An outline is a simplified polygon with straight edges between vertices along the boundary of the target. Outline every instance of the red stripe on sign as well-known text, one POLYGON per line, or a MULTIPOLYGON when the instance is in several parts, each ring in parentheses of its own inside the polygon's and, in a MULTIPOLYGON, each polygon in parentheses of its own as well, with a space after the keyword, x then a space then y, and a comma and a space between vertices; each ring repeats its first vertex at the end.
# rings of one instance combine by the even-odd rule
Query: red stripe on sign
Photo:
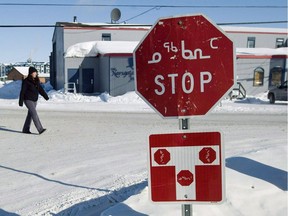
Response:
POLYGON ((221 170, 221 166, 217 165, 211 165, 209 166, 196 166, 196 200, 199 201, 206 201, 217 202, 222 201, 222 181, 221 170))
POLYGON ((152 167, 151 170, 151 181, 151 197, 152 201, 158 202, 165 201, 175 201, 176 197, 176 183, 175 178, 176 180, 175 173, 175 167, 173 166, 167 166, 163 167, 152 167))
POLYGON ((156 147, 160 147, 165 146, 165 147, 186 146, 201 146, 210 145, 208 146, 215 145, 220 145, 221 141, 221 134, 218 132, 200 132, 198 133, 188 133, 168 134, 164 134, 150 135, 149 140, 150 138, 150 148, 156 147))

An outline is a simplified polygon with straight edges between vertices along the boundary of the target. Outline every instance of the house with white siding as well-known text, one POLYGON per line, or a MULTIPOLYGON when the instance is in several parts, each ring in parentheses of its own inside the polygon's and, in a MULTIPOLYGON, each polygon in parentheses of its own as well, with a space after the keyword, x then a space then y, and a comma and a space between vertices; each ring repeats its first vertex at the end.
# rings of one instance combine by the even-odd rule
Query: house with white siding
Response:
MULTIPOLYGON (((81 93, 101 93, 105 91, 114 96, 126 93, 125 92, 134 90, 134 80, 133 51, 136 46, 150 29, 152 25, 89 23, 78 23, 58 22, 55 27, 52 42, 52 50, 50 58, 50 81, 55 89, 68 88, 71 83, 75 91, 81 93), (78 54, 73 54, 78 48, 78 54)), ((236 81, 244 86, 247 94, 254 95, 265 91, 287 80, 287 42, 288 34, 287 29, 244 27, 235 27, 219 26, 224 30, 234 43, 236 48, 236 69, 235 73, 236 81)))

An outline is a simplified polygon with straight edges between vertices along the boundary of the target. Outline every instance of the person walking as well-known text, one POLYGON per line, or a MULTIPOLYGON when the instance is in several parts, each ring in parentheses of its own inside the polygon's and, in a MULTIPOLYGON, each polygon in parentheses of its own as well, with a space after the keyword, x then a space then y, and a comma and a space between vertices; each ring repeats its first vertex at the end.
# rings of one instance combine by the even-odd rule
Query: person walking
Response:
POLYGON ((49 100, 49 98, 45 91, 42 87, 39 80, 36 68, 32 67, 29 67, 29 72, 28 77, 23 80, 19 98, 19 106, 23 107, 23 101, 28 110, 28 113, 23 127, 22 132, 27 134, 31 134, 30 129, 32 119, 33 121, 35 126, 39 133, 40 134, 41 134, 47 130, 43 128, 43 127, 38 116, 36 109, 39 94, 43 96, 46 100, 49 100))

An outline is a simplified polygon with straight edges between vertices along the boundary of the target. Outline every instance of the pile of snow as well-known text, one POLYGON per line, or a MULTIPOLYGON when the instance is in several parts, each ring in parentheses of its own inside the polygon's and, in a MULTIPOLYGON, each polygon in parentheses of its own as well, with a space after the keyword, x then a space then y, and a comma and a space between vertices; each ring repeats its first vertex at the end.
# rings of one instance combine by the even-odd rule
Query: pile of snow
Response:
MULTIPOLYGON (((46 101, 40 96, 38 105, 40 109, 53 110, 51 109, 64 110, 66 111, 71 110, 75 111, 79 110, 109 112, 155 112, 133 91, 120 96, 112 97, 106 92, 96 96, 95 95, 89 96, 87 95, 70 93, 66 92, 62 89, 57 91, 53 89, 49 82, 42 86, 44 87, 50 99, 46 101)), ((279 106, 272 106, 267 98, 267 92, 265 92, 255 96, 248 96, 244 99, 240 100, 231 100, 227 98, 221 101, 221 103, 212 110, 212 113, 234 113, 236 112, 251 113, 255 112, 260 113, 264 113, 268 112, 272 113, 285 114, 286 110, 279 106), (261 104, 261 109, 257 106, 261 104), (251 104, 257 105, 252 107, 251 104)), ((18 99, 22 81, 14 81, 5 83, 0 81, 0 106, 4 107, 17 108, 18 103, 18 99)), ((288 104, 284 102, 276 102, 276 104, 288 104)))
POLYGON ((0 80, 0 99, 17 99, 19 96, 20 91, 22 83, 22 81, 15 81, 1 82, 0 80))

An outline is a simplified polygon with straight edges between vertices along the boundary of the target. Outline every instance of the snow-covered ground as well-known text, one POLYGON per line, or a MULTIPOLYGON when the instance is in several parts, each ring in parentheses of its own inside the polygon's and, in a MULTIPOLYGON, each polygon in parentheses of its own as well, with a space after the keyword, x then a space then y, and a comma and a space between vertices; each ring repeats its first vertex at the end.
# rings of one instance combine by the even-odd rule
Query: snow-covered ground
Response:
MULTIPOLYGON (((38 108, 41 121, 48 130, 40 136, 35 133, 35 128, 30 129, 36 134, 28 135, 22 134, 21 130, 27 110, 18 106, 18 98, 21 82, 17 81, 5 84, 0 81, 0 216, 17 215, 63 215, 140 216, 181 215, 181 204, 155 204, 148 200, 148 175, 147 166, 148 138, 150 134, 169 133, 180 133, 177 119, 163 120, 133 92, 117 97, 112 97, 105 93, 98 96, 88 96, 69 94, 53 90, 49 85, 45 86, 51 100, 39 99, 38 108)), ((225 215, 254 216, 287 216, 287 102, 277 102, 273 105, 269 104, 265 93, 254 97, 248 97, 243 100, 224 100, 209 115, 192 118, 190 131, 221 131, 225 139, 226 183, 226 201, 220 205, 193 205, 193 216, 211 215, 220 216, 225 215)))

